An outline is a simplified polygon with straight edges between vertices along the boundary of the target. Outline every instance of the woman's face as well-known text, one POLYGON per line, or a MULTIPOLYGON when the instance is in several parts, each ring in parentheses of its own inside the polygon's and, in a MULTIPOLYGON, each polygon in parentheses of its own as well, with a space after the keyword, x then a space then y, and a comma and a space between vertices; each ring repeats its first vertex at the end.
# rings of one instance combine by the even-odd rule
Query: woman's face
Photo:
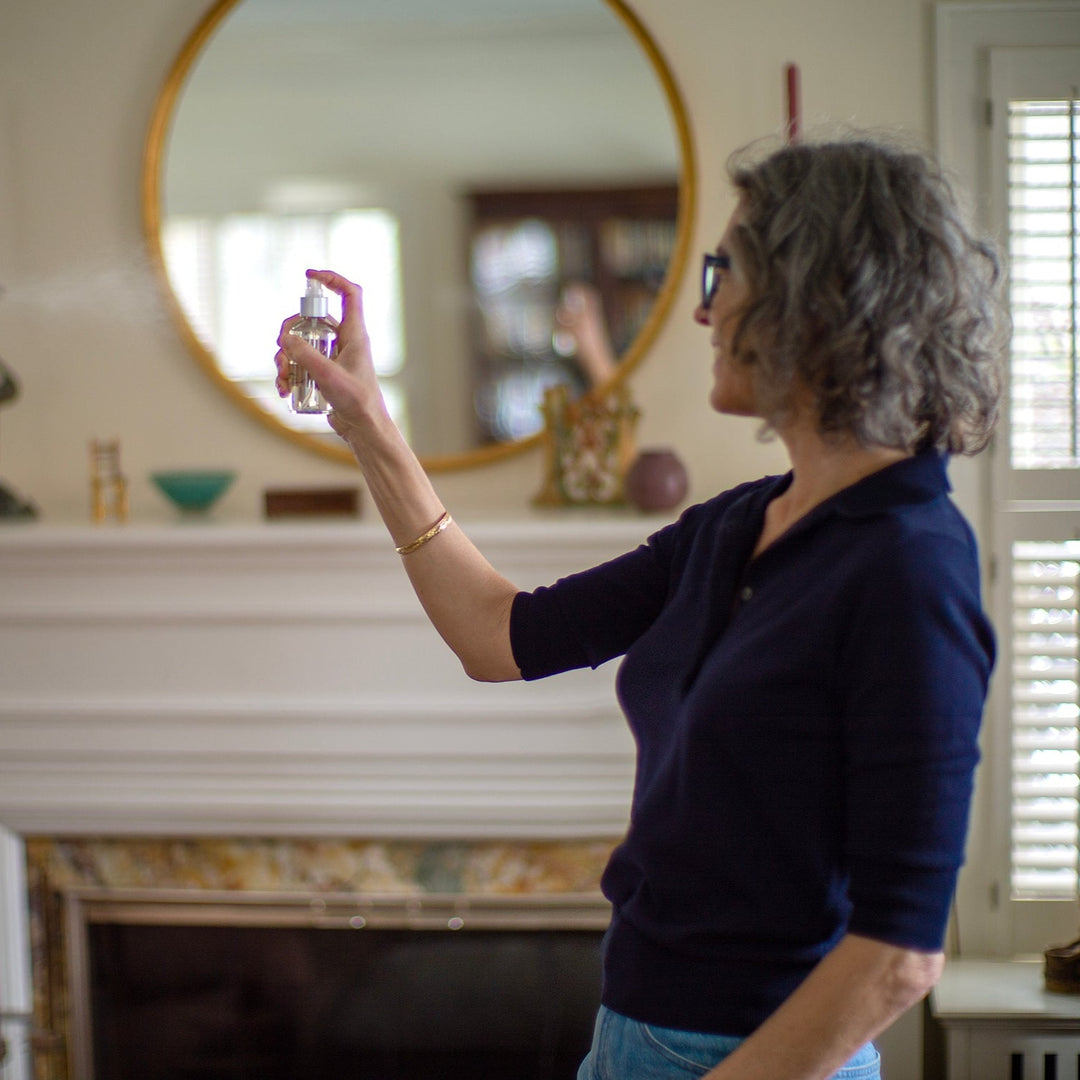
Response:
POLYGON ((741 212, 736 208, 715 251, 729 262, 729 269, 716 269, 716 285, 710 304, 699 303, 694 315, 695 321, 711 329, 710 342, 713 349, 713 383, 710 393, 710 404, 716 411, 730 415, 749 416, 757 415, 752 369, 733 355, 732 341, 742 309, 750 298, 749 289, 732 242, 732 236, 741 212))

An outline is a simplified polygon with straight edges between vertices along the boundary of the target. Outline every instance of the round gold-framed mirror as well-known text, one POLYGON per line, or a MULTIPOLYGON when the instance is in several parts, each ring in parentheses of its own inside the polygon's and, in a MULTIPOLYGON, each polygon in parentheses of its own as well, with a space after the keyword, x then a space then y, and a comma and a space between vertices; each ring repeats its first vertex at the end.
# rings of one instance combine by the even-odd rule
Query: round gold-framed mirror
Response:
POLYGON ((144 151, 142 193, 144 235, 172 314, 188 349, 212 380, 248 415, 305 449, 345 463, 353 458, 324 423, 291 417, 271 389, 273 342, 281 318, 297 309, 306 266, 330 265, 361 282, 384 390, 425 467, 434 472, 486 464, 532 446, 539 437, 540 383, 554 378, 599 391, 626 378, 647 353, 668 313, 687 261, 696 203, 695 163, 686 112, 674 78, 649 32, 621 0, 474 0, 449 6, 427 0, 217 0, 183 45, 156 101, 144 151), (582 281, 597 298, 616 364, 597 377, 563 341, 559 299, 577 291, 582 281), (508 291, 505 269, 512 255, 525 267, 508 291), (351 273, 338 252, 364 257, 351 273))

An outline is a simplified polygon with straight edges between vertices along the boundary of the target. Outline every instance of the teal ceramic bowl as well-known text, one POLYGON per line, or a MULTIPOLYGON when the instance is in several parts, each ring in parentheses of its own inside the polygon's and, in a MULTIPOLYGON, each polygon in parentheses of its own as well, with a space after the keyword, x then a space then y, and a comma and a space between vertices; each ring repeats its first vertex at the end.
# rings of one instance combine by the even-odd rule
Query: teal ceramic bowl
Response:
POLYGON ((227 489, 235 478, 235 472, 221 470, 176 470, 150 473, 151 479, 161 492, 182 512, 203 512, 209 509, 227 489))

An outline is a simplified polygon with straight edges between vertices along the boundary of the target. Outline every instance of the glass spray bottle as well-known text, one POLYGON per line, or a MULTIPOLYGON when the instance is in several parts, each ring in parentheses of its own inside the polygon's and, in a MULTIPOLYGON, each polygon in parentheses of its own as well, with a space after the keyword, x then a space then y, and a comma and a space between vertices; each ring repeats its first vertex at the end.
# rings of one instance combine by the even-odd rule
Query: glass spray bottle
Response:
MULTIPOLYGON (((336 355, 337 331, 328 318, 328 299, 321 283, 313 279, 308 279, 306 292, 300 303, 301 317, 289 332, 300 337, 324 356, 331 359, 336 355)), ((314 379, 298 364, 293 362, 290 367, 291 407, 293 412, 309 414, 326 413, 329 408, 314 379)))

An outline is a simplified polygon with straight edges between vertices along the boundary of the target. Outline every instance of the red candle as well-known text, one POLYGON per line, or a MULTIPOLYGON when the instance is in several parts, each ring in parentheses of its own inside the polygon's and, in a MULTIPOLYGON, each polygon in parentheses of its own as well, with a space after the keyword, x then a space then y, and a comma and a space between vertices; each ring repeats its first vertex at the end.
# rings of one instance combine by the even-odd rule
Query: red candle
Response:
POLYGON ((787 125, 787 137, 789 142, 798 142, 800 135, 799 69, 796 63, 789 63, 785 65, 786 85, 787 125))

